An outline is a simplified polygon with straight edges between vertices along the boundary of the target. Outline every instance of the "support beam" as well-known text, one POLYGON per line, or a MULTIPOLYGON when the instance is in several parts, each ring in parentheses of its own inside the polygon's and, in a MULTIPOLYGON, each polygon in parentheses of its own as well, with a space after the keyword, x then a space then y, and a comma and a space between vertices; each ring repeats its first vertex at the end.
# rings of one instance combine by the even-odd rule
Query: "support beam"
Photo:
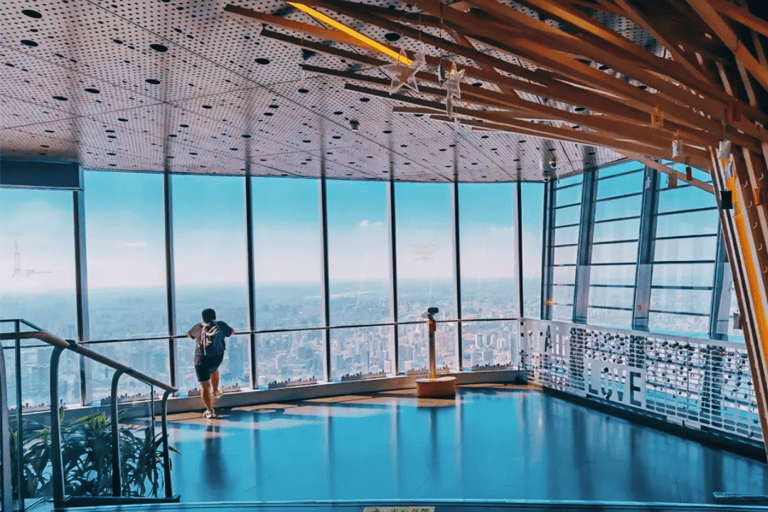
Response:
MULTIPOLYGON (((84 192, 83 188, 73 191, 73 215, 75 246, 75 268, 76 272, 77 338, 79 342, 90 341, 89 326, 89 313, 87 267, 84 192)), ((80 383, 81 403, 85 405, 91 402, 90 392, 87 385, 90 363, 81 355, 79 359, 80 371, 80 383)), ((82 167, 80 173, 81 188, 84 182, 82 167)))
POLYGON ((552 306, 554 269, 553 265, 554 261, 554 230, 556 218, 555 209, 555 182, 551 180, 545 183, 544 192, 542 243, 542 277, 541 300, 541 318, 545 320, 552 320, 552 306))
POLYGON ((644 183, 642 200, 637 263, 635 281, 632 320, 632 326, 633 330, 647 331, 649 327, 649 314, 651 295, 652 275, 655 245, 654 241, 656 230, 656 216, 658 208, 659 174, 657 170, 649 166, 645 166, 644 183))
MULTIPOLYGON (((576 271, 574 287, 573 308, 573 323, 587 324, 592 247, 597 190, 597 170, 593 168, 585 168, 583 172, 582 195, 576 263, 576 271)), ((584 153, 595 148, 583 147, 584 153)))
POLYGON ((169 377, 171 386, 178 388, 177 367, 177 350, 176 341, 171 337, 176 335, 175 281, 174 256, 173 229, 172 184, 172 178, 170 172, 166 171, 163 176, 165 239, 166 285, 167 313, 169 341, 168 339, 169 361, 169 377))
POLYGON ((760 65, 756 58, 752 55, 740 40, 738 36, 713 7, 708 0, 687 0, 689 4, 733 53, 736 61, 742 63, 767 92, 768 90, 768 69, 760 65))

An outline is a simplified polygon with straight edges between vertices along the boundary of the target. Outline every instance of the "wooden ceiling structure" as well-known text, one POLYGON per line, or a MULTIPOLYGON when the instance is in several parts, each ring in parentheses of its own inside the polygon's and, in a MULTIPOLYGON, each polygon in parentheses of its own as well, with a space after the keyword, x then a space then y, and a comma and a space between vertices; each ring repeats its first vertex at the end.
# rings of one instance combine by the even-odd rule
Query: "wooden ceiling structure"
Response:
POLYGON ((764 436, 768 439, 768 318, 768 209, 768 62, 766 58, 768 23, 765 1, 691 0, 644 1, 628 0, 463 0, 449 4, 435 0, 408 0, 406 8, 342 0, 296 0, 278 15, 230 3, 224 10, 262 24, 261 35, 338 58, 336 66, 303 65, 304 71, 342 78, 347 89, 391 100, 396 111, 489 132, 506 132, 580 144, 585 147, 605 147, 716 194, 726 243, 742 312, 764 436), (359 32, 386 31, 390 42, 405 38, 409 43, 386 47, 360 36, 359 32), (605 22, 617 17, 634 26, 645 35, 629 39, 605 22), (660 161, 671 161, 710 172, 711 180, 696 180, 690 170, 680 173, 660 161), (477 86, 457 88, 445 73, 446 68, 460 73, 459 79, 477 86), (382 69, 396 76, 381 78, 382 69), (412 88, 394 87, 407 82, 412 88))

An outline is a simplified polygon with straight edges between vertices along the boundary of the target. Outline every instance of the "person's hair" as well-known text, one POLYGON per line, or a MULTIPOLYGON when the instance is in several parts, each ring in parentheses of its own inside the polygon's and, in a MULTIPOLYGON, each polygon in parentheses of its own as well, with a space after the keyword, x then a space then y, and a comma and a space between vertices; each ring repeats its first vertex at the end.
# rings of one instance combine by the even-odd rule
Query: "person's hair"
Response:
POLYGON ((210 308, 209 308, 202 311, 202 318, 205 323, 209 323, 216 320, 216 314, 214 310, 210 308))

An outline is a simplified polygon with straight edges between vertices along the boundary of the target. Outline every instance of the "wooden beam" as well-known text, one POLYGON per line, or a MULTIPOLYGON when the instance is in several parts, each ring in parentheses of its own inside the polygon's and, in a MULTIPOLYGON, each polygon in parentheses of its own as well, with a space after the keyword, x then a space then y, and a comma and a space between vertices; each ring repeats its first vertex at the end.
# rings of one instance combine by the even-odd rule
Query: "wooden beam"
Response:
POLYGON ((647 166, 674 177, 681 181, 685 181, 698 188, 705 191, 714 194, 714 189, 711 184, 705 183, 694 179, 690 181, 686 179, 686 175, 657 162, 640 154, 624 151, 616 151, 629 159, 635 160, 644 164, 647 166))
POLYGON ((744 7, 735 2, 730 2, 722 0, 710 0, 710 4, 716 9, 718 13, 729 18, 762 35, 768 38, 768 21, 757 17, 751 13, 747 7, 744 7))
POLYGON ((687 0, 691 6, 733 53, 738 62, 742 62, 747 69, 766 91, 768 91, 768 69, 760 65, 756 58, 750 53, 733 30, 718 13, 713 7, 708 0, 687 0))

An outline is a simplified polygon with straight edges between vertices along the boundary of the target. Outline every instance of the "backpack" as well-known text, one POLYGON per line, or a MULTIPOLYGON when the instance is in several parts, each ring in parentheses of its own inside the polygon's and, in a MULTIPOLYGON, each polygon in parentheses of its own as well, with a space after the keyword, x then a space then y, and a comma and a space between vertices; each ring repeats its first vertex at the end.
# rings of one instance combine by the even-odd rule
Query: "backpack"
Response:
POLYGON ((219 328, 216 321, 208 325, 202 324, 201 341, 201 353, 205 356, 216 356, 223 355, 226 347, 225 342, 225 337, 219 328))

